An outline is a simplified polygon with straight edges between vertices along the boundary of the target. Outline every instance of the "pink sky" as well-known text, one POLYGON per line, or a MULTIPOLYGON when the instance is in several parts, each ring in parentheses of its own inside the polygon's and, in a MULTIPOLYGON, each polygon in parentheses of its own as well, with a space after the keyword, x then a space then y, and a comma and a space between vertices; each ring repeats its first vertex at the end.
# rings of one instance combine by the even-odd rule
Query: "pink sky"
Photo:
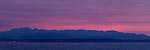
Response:
POLYGON ((150 1, 148 0, 62 0, 64 1, 60 0, 0 0, 0 31, 4 31, 9 30, 13 28, 24 27, 38 28, 43 29, 83 29, 102 30, 116 30, 124 32, 130 32, 147 34, 150 33, 150 26, 149 28, 150 22, 150 18, 149 20, 150 14, 150 9, 149 4, 150 6, 150 1))

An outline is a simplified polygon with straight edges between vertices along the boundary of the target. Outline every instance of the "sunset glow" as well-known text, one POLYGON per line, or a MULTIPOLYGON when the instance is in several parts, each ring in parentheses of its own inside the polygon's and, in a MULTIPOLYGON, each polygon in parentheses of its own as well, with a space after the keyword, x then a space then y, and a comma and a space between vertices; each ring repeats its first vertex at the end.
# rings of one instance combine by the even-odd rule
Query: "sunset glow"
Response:
POLYGON ((150 5, 149 0, 62 0, 64 1, 60 0, 10 0, 12 1, 4 0, 0 0, 0 32, 9 30, 13 28, 23 27, 27 27, 43 29, 47 29, 49 30, 54 29, 58 30, 71 29, 78 29, 97 30, 105 30, 103 31, 110 30, 115 30, 123 32, 129 32, 138 33, 149 34, 150 32, 150 18, 149 20, 150 14, 150 9, 149 5, 150 5))

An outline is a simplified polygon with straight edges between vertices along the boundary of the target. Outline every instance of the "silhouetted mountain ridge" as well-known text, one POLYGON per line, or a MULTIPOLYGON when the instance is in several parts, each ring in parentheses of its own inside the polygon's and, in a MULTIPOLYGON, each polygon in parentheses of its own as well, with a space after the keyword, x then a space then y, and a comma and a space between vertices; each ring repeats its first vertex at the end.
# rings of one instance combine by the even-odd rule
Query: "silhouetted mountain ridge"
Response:
POLYGON ((114 39, 129 40, 146 40, 150 39, 150 37, 146 35, 142 34, 126 33, 116 31, 110 30, 112 31, 105 31, 89 30, 52 30, 36 29, 37 28, 33 29, 27 27, 23 27, 25 28, 15 28, 9 31, 3 32, 0 33, 0 38, 13 39, 106 39, 104 38, 108 39, 106 38, 110 39, 114 39))

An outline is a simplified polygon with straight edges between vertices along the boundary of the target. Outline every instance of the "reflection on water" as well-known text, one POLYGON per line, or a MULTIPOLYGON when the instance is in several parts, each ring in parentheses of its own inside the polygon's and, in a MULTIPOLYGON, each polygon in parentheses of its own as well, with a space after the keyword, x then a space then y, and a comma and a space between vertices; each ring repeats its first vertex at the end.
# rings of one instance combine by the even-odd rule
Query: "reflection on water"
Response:
POLYGON ((0 43, 0 50, 150 50, 150 43, 0 43))

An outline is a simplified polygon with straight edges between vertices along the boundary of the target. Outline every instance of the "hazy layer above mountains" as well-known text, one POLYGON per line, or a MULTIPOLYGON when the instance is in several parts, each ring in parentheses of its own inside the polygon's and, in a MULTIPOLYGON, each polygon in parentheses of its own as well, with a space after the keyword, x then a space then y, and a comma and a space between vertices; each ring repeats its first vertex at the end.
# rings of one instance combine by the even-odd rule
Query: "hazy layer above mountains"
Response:
POLYGON ((106 38, 119 39, 128 40, 126 39, 137 40, 143 40, 150 39, 150 37, 146 35, 142 34, 126 33, 115 31, 105 31, 89 30, 51 30, 37 29, 33 29, 26 27, 22 28, 16 28, 9 31, 3 32, 0 33, 0 38, 15 39, 93 39, 106 38))

